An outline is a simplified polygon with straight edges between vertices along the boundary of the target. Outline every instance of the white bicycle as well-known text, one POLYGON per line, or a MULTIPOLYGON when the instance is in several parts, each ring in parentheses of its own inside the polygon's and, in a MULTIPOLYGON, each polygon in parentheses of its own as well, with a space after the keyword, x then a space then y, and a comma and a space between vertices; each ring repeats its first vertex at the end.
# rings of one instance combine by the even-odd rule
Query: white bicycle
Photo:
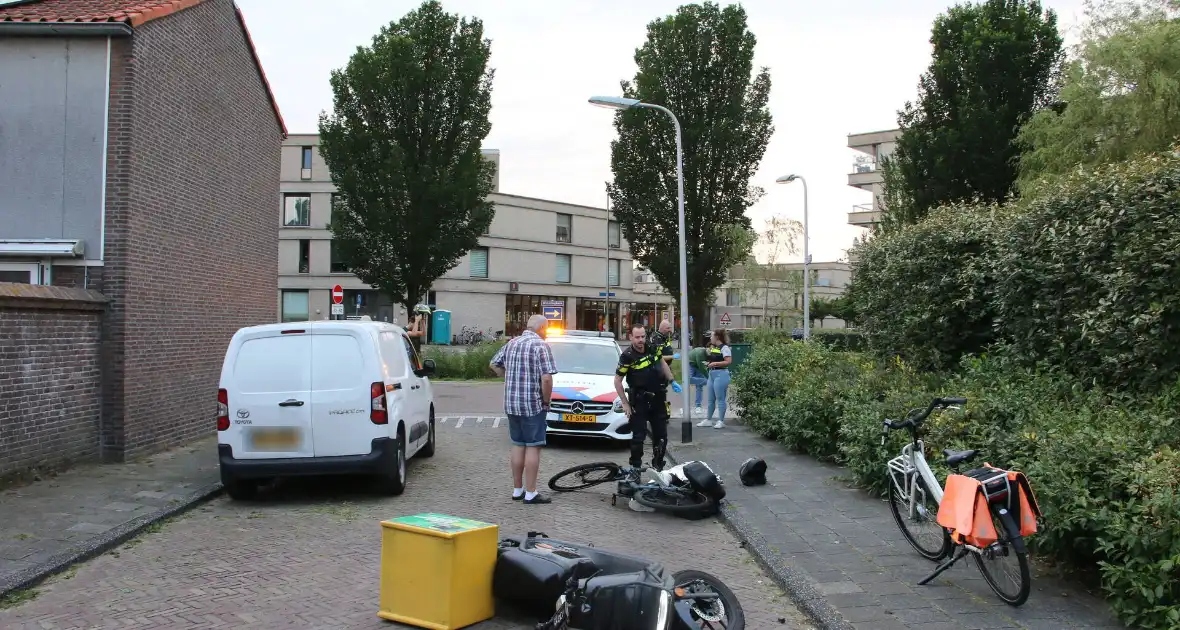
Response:
MULTIPOLYGON (((984 548, 954 542, 948 529, 937 522, 937 514, 944 497, 943 485, 930 468, 924 455, 925 446, 919 435, 920 424, 936 409, 957 408, 967 402, 965 398, 935 398, 927 409, 913 409, 903 421, 885 420, 882 438, 883 446, 889 430, 908 429, 912 440, 902 448, 901 454, 886 463, 889 476, 888 496, 892 514, 904 537, 919 554, 932 561, 943 561, 932 574, 921 581, 920 585, 925 585, 970 552, 986 582, 1003 602, 1013 606, 1021 606, 1029 597, 1031 582, 1027 550, 1017 522, 1010 511, 1009 497, 1014 497, 1006 471, 989 468, 978 468, 963 474, 974 477, 982 483, 998 540, 984 548), (1009 560, 1015 560, 1015 567, 1007 567, 1009 560)), ((943 453, 950 468, 956 473, 960 464, 971 461, 978 454, 977 450, 954 451, 946 448, 943 453)))

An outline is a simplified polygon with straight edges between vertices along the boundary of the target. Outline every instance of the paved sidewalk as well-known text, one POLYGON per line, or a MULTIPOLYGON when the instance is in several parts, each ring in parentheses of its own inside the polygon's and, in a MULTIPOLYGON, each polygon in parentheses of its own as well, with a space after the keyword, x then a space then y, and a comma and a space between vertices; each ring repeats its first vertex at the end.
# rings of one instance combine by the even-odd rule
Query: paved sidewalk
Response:
POLYGON ((792 596, 798 605, 824 628, 889 630, 911 628, 927 630, 967 628, 1077 629, 1122 628, 1102 600, 1079 586, 1039 572, 1034 563, 1032 592, 1027 603, 1017 609, 1004 604, 994 595, 971 560, 961 561, 927 586, 917 585, 936 565, 920 557, 905 541, 892 518, 886 503, 850 486, 845 469, 793 453, 739 425, 721 431, 697 430, 692 443, 682 445, 674 436, 671 451, 677 460, 699 459, 707 462, 726 482, 728 504, 724 515, 727 523, 792 596), (745 458, 760 456, 768 462, 767 485, 747 488, 738 480, 738 469, 745 458))
POLYGON ((92 464, 82 465, 50 478, 0 492, 0 595, 23 588, 76 562, 90 558, 124 541, 146 525, 183 510, 220 490, 215 437, 209 437, 189 445, 130 463, 104 465, 92 464))

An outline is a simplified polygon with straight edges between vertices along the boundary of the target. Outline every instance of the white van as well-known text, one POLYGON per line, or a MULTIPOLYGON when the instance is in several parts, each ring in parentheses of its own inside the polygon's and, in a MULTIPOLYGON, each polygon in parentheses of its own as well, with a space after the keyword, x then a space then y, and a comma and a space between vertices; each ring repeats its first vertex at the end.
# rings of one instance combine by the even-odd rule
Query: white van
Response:
POLYGON ((435 447, 434 403, 429 376, 434 373, 433 360, 421 361, 402 328, 385 322, 332 320, 261 325, 238 330, 229 343, 222 369, 218 393, 218 444, 221 481, 232 499, 252 498, 261 480, 294 475, 368 474, 376 477, 383 493, 402 494, 406 480, 406 460, 414 455, 433 456, 435 447))

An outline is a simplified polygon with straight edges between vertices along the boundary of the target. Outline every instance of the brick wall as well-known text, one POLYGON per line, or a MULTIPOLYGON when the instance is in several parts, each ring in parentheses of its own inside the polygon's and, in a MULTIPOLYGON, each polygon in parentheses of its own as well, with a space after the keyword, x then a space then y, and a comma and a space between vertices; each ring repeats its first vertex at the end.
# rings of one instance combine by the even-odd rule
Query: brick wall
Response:
POLYGON ((96 292, 56 287, 0 283, 0 482, 23 475, 33 469, 55 469, 75 462, 94 459, 98 456, 101 400, 100 339, 105 298, 96 292))
POLYGON ((220 368, 230 336, 240 327, 275 321, 274 302, 278 263, 280 127, 231 0, 207 0, 195 6, 145 24, 113 49, 106 261, 103 278, 104 293, 111 298, 112 321, 106 331, 111 375, 105 394, 107 420, 103 438, 108 460, 121 460, 215 433, 213 411, 220 368))

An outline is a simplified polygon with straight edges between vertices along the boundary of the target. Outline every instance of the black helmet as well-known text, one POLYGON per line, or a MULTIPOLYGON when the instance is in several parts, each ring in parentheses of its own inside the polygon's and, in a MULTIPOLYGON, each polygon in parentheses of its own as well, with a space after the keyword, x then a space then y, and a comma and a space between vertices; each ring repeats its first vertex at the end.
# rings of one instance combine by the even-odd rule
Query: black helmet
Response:
POLYGON ((742 484, 747 486, 762 485, 766 484, 766 478, 765 473, 767 469, 767 465, 763 458, 748 458, 741 466, 739 470, 739 477, 742 484))

